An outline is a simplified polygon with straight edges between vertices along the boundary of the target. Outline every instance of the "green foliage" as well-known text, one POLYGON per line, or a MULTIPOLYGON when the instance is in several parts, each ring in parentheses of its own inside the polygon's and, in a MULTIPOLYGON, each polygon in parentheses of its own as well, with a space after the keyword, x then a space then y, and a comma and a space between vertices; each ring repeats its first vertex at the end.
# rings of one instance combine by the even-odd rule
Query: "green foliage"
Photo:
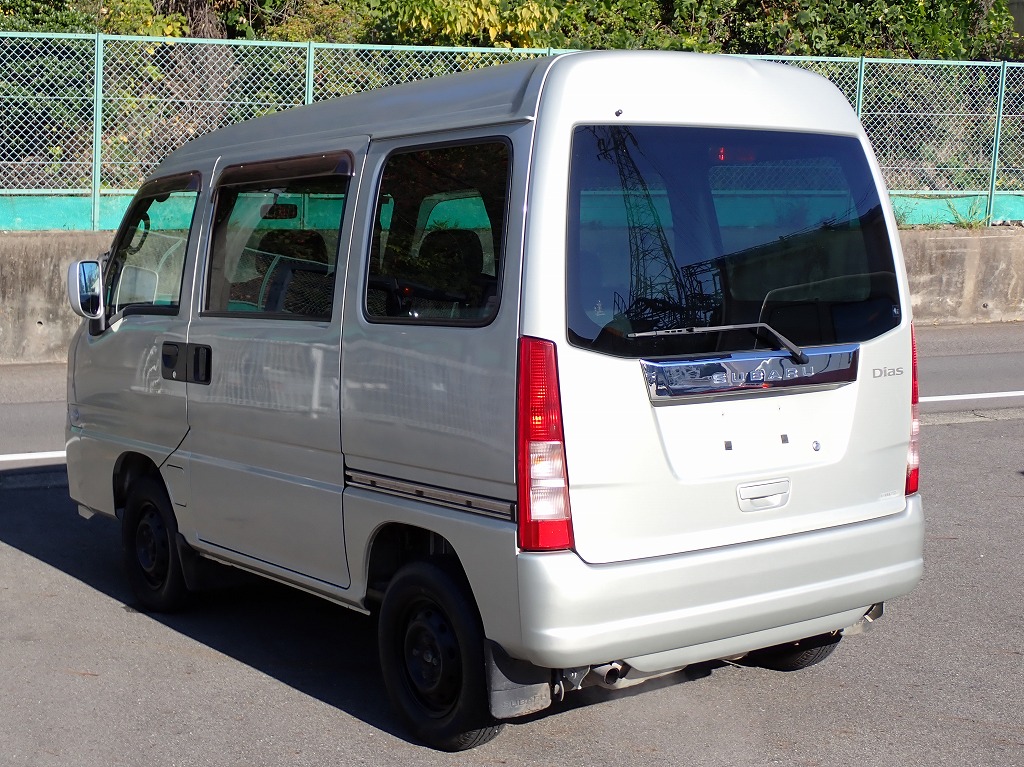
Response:
POLYGON ((365 40, 369 34, 374 17, 364 0, 303 0, 290 15, 282 14, 282 20, 267 27, 265 35, 269 39, 293 42, 359 43, 365 40))
POLYGON ((374 32, 377 39, 387 42, 417 45, 465 45, 525 47, 531 45, 535 33, 554 23, 557 13, 549 0, 371 0, 370 5, 375 15, 374 32))
POLYGON ((735 33, 734 28, 737 18, 737 10, 738 0, 675 0, 672 27, 675 34, 672 47, 699 52, 716 53, 729 49, 735 33))
POLYGON ((557 19, 550 29, 536 31, 533 37, 537 43, 559 48, 614 49, 666 48, 673 36, 669 28, 662 4, 654 0, 561 0, 556 3, 557 19))
POLYGON ((940 2, 924 2, 920 0, 868 0, 864 3, 845 0, 783 0, 769 4, 745 0, 737 4, 731 52, 829 56, 861 56, 946 59, 1000 58, 1007 56, 1012 38, 1012 20, 1006 0, 947 0, 940 2))
POLYGON ((73 4, 65 1, 47 2, 40 0, 0 0, 0 31, 41 32, 95 32, 94 20, 89 14, 81 11, 73 4))
POLYGON ((985 211, 987 198, 982 195, 976 195, 968 198, 954 198, 946 201, 946 205, 953 223, 957 228, 968 229, 977 229, 989 226, 990 218, 985 211))
POLYGON ((768 0, 552 0, 559 16, 550 30, 538 32, 534 37, 554 47, 605 48, 669 48, 707 52, 819 56, 859 56, 948 59, 998 59, 1011 57, 1014 42, 1013 21, 1006 0, 768 0))
POLYGON ((1014 33, 1008 0, 373 0, 73 0, 0 0, 0 31, 100 32, 165 36, 192 34, 292 41, 379 42, 418 45, 539 46, 562 48, 665 48, 711 52, 789 55, 886 57, 975 60, 1013 59, 1024 55, 1024 45, 1014 33))
POLYGON ((181 37, 189 35, 189 26, 186 18, 182 13, 156 14, 151 0, 104 0, 99 10, 99 30, 107 34, 152 36, 163 37, 181 37))

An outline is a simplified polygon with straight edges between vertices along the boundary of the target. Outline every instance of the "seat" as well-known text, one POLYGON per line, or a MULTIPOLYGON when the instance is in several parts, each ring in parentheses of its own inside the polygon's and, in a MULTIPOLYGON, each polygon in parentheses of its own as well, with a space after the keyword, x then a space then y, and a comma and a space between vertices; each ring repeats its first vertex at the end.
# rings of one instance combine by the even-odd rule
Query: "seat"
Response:
POLYGON ((259 244, 259 251, 278 256, 274 261, 271 273, 268 277, 263 312, 281 312, 319 318, 330 317, 334 286, 335 272, 329 266, 328 254, 325 242, 321 234, 313 230, 272 230, 263 235, 259 244))
POLYGON ((428 232, 422 241, 419 252, 419 260, 430 265, 438 275, 437 288, 460 298, 459 303, 465 317, 475 317, 478 309, 486 303, 489 283, 493 283, 493 279, 483 273, 483 250, 480 238, 475 232, 465 229, 445 229, 428 232))
POLYGON ((282 229, 269 231, 261 237, 258 249, 263 252, 285 256, 291 258, 325 264, 329 262, 326 244, 321 234, 315 230, 301 229, 290 230, 282 229))

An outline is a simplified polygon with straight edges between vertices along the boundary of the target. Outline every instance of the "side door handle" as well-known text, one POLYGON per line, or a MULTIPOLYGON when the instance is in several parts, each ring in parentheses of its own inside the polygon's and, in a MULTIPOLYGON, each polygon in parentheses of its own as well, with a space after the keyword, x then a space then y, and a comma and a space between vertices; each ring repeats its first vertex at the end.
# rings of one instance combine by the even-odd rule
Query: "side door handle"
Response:
POLYGON ((209 345, 195 344, 188 344, 187 359, 187 382, 209 385, 212 379, 212 349, 209 345))
POLYGON ((186 359, 187 355, 182 353, 182 348, 186 345, 173 342, 163 342, 161 349, 161 374, 163 379, 185 382, 187 371, 186 359))

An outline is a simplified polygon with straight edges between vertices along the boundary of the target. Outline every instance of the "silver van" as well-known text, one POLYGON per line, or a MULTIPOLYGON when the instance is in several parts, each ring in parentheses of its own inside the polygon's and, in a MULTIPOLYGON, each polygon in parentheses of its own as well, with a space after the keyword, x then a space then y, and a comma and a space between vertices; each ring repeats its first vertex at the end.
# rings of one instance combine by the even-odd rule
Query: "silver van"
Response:
POLYGON ((105 259, 71 266, 68 299, 85 321, 70 347, 67 442, 70 493, 83 512, 119 518, 128 576, 140 606, 157 612, 179 608, 219 561, 379 616, 379 655, 390 701, 416 737, 438 749, 463 750, 491 740, 506 719, 533 713, 585 685, 626 686, 696 663, 725 657, 787 671, 811 665, 881 615, 884 601, 911 591, 922 572, 923 516, 918 487, 917 376, 907 281, 894 217, 868 140, 844 97, 826 80, 795 68, 736 58, 654 52, 591 52, 543 58, 318 103, 218 130, 169 155, 139 190, 105 259))

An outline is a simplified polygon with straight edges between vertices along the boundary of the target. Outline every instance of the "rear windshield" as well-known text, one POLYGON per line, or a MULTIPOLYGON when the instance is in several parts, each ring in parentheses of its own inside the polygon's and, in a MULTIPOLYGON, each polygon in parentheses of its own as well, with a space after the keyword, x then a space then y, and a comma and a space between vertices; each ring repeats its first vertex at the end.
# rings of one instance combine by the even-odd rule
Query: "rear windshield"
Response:
POLYGON ((764 323, 799 346, 865 341, 898 325, 901 318, 894 263, 879 197, 860 143, 852 137, 765 131, 649 126, 582 126, 575 129, 572 148, 567 277, 569 338, 572 344, 619 356, 689 355, 774 347, 773 335, 745 330, 657 335, 653 331, 764 323))

